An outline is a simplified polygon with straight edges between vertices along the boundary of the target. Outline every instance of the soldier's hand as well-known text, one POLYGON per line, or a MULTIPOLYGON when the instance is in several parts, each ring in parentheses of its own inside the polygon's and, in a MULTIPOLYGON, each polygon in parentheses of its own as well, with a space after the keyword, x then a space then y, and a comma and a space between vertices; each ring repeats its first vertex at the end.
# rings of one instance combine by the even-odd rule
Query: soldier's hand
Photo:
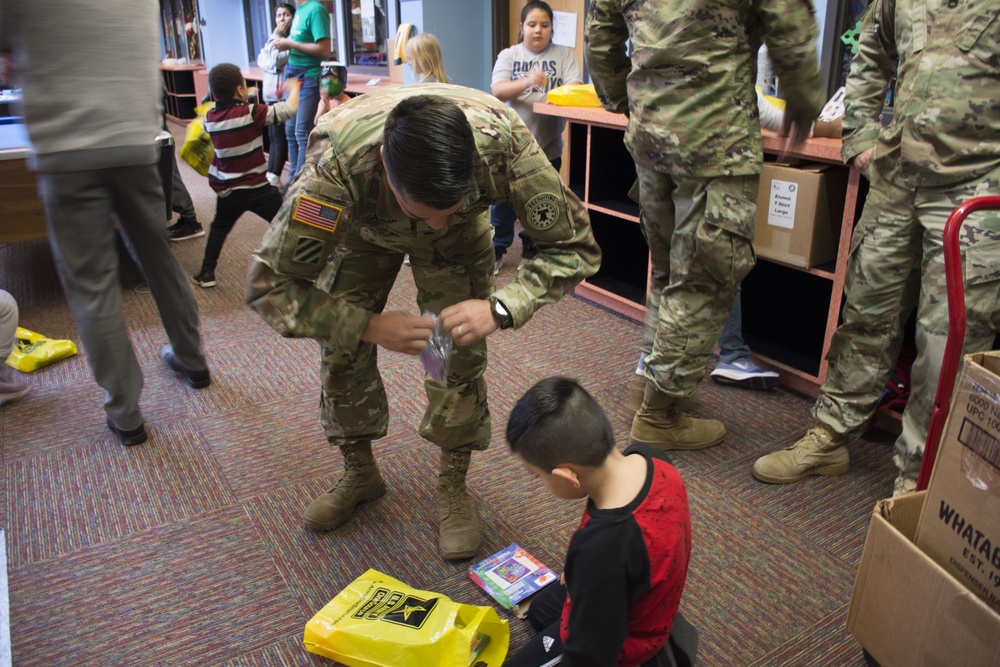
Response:
POLYGON ((803 141, 809 136, 815 116, 804 100, 793 96, 786 100, 786 105, 784 111, 782 133, 787 139, 791 146, 797 145, 803 141))
POLYGON ((869 148, 853 158, 853 166, 863 172, 871 159, 873 149, 869 148))
POLYGON ((455 344, 465 346, 481 340, 498 329, 500 325, 493 316, 490 301, 481 299, 465 300, 442 310, 439 317, 445 329, 450 332, 455 344))
POLYGON ((426 347, 434 328, 434 323, 432 317, 423 317, 403 312, 388 312, 372 315, 361 337, 363 341, 375 344, 386 349, 412 355, 417 355, 426 347))

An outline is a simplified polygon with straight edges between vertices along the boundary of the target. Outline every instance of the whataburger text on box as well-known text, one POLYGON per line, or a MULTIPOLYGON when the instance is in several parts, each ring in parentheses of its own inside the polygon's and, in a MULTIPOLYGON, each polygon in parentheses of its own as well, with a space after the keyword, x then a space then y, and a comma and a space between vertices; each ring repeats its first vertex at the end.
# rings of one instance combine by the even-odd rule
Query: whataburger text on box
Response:
POLYGON ((794 182, 772 179, 771 184, 770 195, 768 207, 768 217, 767 221, 769 225, 790 229, 794 229, 794 223, 798 185, 794 182))

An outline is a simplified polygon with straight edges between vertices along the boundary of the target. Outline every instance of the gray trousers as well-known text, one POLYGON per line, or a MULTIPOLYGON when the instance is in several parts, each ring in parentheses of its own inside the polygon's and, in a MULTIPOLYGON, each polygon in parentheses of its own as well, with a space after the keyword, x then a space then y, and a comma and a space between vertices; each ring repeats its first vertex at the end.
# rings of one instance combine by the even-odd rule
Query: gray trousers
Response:
POLYGON ((14 338, 18 322, 19 315, 17 303, 11 294, 1 289, 0 290, 0 365, 3 365, 13 349, 14 338))
POLYGON ((50 244, 66 297, 80 333, 81 340, 97 382, 107 393, 103 404, 110 420, 121 429, 136 429, 143 421, 138 401, 144 380, 122 315, 115 219, 144 271, 169 340, 179 360, 189 369, 207 368, 198 330, 198 310, 189 282, 171 250, 164 224, 164 194, 156 163, 65 173, 39 173, 39 190, 46 212, 50 244))

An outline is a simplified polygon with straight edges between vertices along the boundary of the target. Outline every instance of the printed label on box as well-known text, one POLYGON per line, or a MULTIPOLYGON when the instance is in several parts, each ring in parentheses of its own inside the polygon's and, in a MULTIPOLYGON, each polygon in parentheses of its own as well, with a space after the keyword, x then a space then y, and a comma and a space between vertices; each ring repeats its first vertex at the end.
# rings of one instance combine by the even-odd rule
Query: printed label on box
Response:
POLYGON ((773 179, 771 184, 767 223, 770 225, 793 230, 795 214, 798 185, 792 182, 773 179))

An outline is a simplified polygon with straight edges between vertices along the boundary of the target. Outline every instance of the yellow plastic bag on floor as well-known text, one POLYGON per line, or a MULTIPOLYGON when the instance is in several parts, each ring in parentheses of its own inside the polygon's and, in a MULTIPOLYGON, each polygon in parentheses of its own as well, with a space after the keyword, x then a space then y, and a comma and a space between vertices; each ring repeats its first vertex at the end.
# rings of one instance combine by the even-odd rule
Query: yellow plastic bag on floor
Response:
POLYGON ((459 604, 440 594, 415 589, 372 568, 352 582, 310 620, 305 627, 304 643, 307 650, 352 667, 499 667, 506 656, 509 642, 509 626, 492 607, 459 604))
POLYGON ((547 101, 555 105, 566 106, 601 107, 602 105, 597 95, 593 84, 567 84, 554 88, 547 93, 547 101))
POLYGON ((180 157, 203 176, 207 176, 214 154, 214 148, 209 133, 204 129, 205 117, 208 111, 215 106, 215 101, 204 103, 196 108, 197 117, 189 122, 186 133, 185 140, 179 152, 180 157))
POLYGON ((24 372, 31 372, 59 360, 67 358, 77 353, 77 347, 71 340, 49 339, 40 334, 17 326, 15 334, 15 345, 5 364, 24 372))

